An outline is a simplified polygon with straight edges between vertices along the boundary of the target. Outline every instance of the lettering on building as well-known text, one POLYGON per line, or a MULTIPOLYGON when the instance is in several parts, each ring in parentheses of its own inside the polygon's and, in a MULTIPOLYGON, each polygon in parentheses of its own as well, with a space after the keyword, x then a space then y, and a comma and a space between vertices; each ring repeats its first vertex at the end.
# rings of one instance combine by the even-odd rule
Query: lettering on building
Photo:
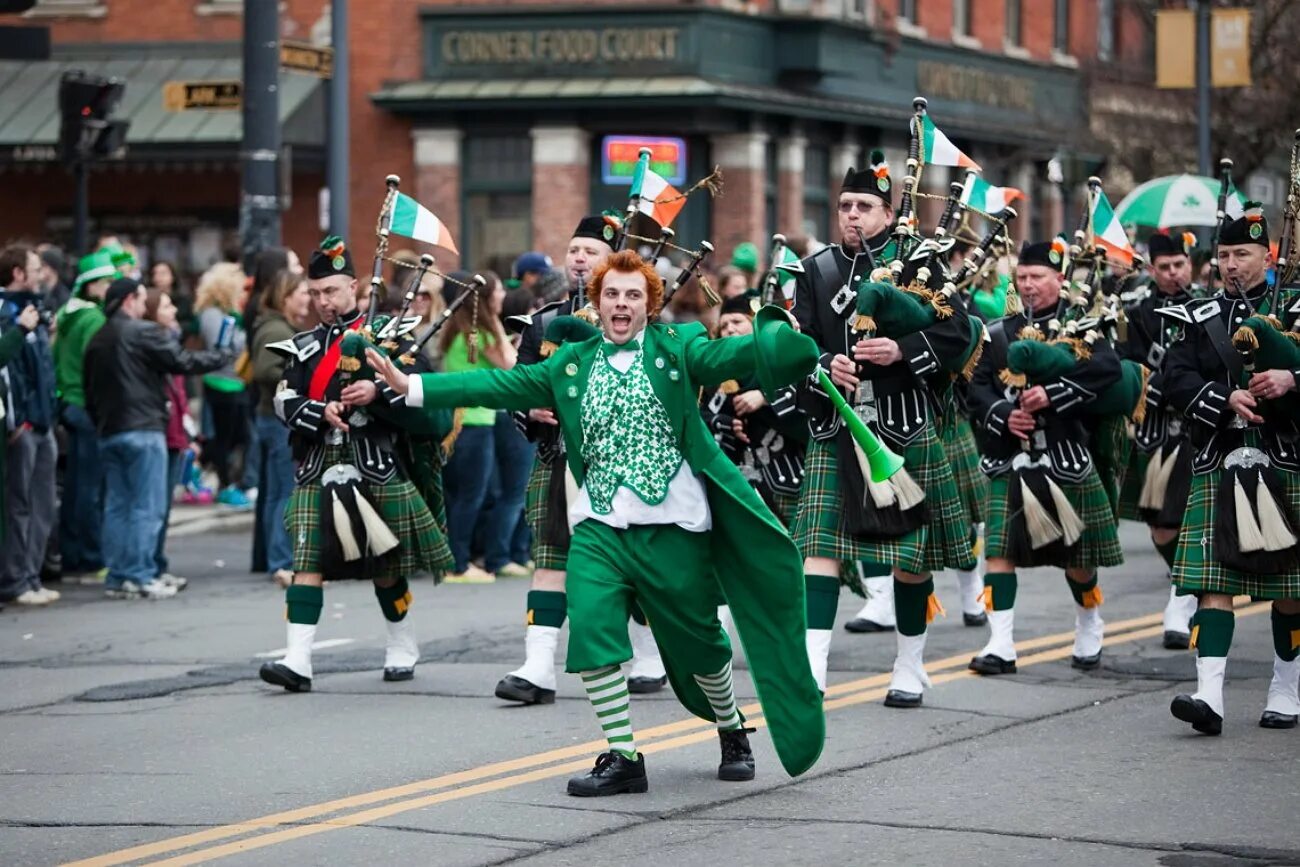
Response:
POLYGON ((1034 84, 1031 79, 1020 76, 975 69, 955 64, 922 61, 917 64, 918 90, 927 97, 974 103, 1002 109, 1009 109, 1032 113, 1035 108, 1034 84))
POLYGON ((655 62, 671 62, 679 60, 681 28, 610 28, 599 29, 548 29, 533 31, 462 30, 445 32, 440 42, 442 62, 452 66, 497 65, 568 65, 592 63, 655 62))

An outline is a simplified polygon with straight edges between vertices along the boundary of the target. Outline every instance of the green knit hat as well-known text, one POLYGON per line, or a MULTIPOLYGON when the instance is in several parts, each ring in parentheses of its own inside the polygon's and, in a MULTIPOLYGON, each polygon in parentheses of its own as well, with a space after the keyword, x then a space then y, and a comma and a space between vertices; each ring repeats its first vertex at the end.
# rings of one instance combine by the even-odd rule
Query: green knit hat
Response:
POLYGON ((752 276, 758 271, 759 253, 756 245, 750 242, 743 242, 735 248, 730 264, 752 276))
POLYGON ((109 251, 102 249, 79 259, 78 273, 73 286, 73 291, 77 291, 84 284, 101 279, 109 279, 117 276, 117 268, 109 251))
POLYGON ((104 244, 97 252, 102 253, 106 253, 110 256, 112 265, 119 271, 127 270, 136 265, 137 263, 136 257, 119 243, 104 244))

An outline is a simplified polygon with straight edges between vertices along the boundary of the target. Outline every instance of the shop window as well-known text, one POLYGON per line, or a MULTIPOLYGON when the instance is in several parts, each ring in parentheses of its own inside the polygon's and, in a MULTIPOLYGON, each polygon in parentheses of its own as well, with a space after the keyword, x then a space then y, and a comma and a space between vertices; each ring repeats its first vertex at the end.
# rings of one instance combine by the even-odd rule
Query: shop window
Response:
POLYGON ((824 146, 810 145, 805 152, 803 233, 814 237, 823 242, 831 241, 829 229, 829 218, 831 207, 829 150, 824 146))
POLYGON ((505 274, 516 256, 532 247, 532 141, 525 132, 514 136, 467 136, 463 141, 462 167, 463 221, 460 235, 463 263, 472 268, 491 268, 505 274))

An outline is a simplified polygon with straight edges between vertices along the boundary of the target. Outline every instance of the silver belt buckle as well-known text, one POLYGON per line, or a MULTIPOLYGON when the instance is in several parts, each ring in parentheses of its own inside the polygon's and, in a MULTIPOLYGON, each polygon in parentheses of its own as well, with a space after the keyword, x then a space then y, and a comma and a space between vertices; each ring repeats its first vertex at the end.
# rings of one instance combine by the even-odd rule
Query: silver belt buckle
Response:
POLYGON ((1032 447, 1037 451, 1045 451, 1047 447, 1046 436, 1044 431, 1040 430, 1034 430, 1031 436, 1032 447))
POLYGON ((845 283, 830 300, 830 305, 836 314, 842 315, 856 299, 857 294, 845 283))
POLYGON ((864 423, 873 423, 877 421, 879 416, 878 411, 875 405, 874 384, 871 380, 861 380, 858 385, 855 394, 855 403, 854 410, 864 423))
POLYGON ((345 440, 345 436, 343 432, 332 427, 327 433, 325 437, 325 444, 333 446, 338 446, 343 444, 345 440))
POLYGON ((1158 343, 1153 343, 1150 347, 1148 352, 1147 359, 1148 364, 1154 369, 1159 368, 1167 351, 1164 346, 1158 343))

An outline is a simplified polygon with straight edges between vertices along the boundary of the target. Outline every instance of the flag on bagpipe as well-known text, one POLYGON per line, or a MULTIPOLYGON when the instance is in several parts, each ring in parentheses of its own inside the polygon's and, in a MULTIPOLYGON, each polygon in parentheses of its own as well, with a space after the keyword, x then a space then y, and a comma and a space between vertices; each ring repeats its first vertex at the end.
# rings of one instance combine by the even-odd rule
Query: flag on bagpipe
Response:
POLYGON ((1134 251, 1125 232, 1104 192, 1098 189, 1091 205, 1090 224, 1091 232, 1097 245, 1106 251, 1108 257, 1127 264, 1132 264, 1134 251))
POLYGON ((390 228, 391 233, 444 248, 455 254, 459 252, 451 235, 447 228, 438 217, 411 197, 399 192, 394 199, 390 228))
POLYGON ((922 115, 919 119, 922 126, 922 152, 925 162, 933 165, 954 166, 971 168, 977 171, 981 170, 977 163, 954 145, 943 132, 936 127, 928 115, 922 115))

